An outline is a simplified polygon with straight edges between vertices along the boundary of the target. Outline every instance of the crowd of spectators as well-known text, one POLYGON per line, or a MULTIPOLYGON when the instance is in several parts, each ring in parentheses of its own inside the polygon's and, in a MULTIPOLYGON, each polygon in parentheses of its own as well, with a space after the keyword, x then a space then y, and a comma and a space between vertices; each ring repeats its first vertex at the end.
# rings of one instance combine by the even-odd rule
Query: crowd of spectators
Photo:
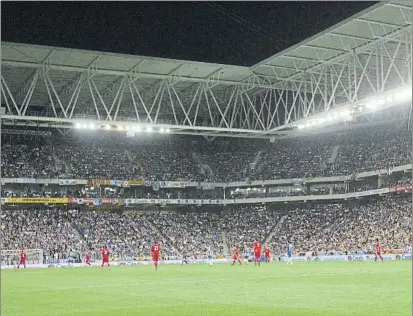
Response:
POLYGON ((224 211, 222 214, 219 226, 221 231, 225 231, 229 248, 236 246, 242 249, 245 247, 251 248, 252 241, 264 241, 266 237, 270 234, 272 229, 277 223, 280 217, 280 214, 274 211, 267 210, 265 206, 259 205, 261 206, 251 206, 235 207, 232 209, 224 211))
POLYGON ((390 197, 375 198, 367 202, 356 202, 349 204, 314 204, 308 207, 297 208, 289 211, 280 231, 277 233, 277 237, 273 244, 277 248, 284 249, 287 242, 291 242, 297 252, 303 252, 312 251, 320 253, 330 253, 350 251, 355 252, 368 252, 374 250, 375 239, 379 238, 383 249, 403 249, 412 243, 411 228, 412 224, 411 213, 412 198, 410 194, 405 195, 394 195, 390 197))
POLYGON ((218 225, 221 221, 221 217, 217 213, 199 212, 178 213, 176 212, 166 212, 158 214, 153 214, 152 221, 157 228, 174 244, 176 248, 181 254, 190 255, 202 255, 206 250, 210 249, 216 254, 223 254, 223 248, 222 237, 218 225))
POLYGON ((0 236, 2 249, 43 249, 44 254, 51 258, 59 259, 67 257, 71 251, 80 250, 82 247, 82 241, 78 238, 76 230, 72 226, 73 219, 77 216, 77 211, 63 211, 59 209, 35 209, 28 207, 23 209, 13 210, 2 210, 1 219, 1 232, 0 236))
POLYGON ((156 241, 161 242, 163 258, 175 258, 182 255, 201 256, 210 248, 215 255, 228 255, 233 247, 251 247, 252 242, 256 240, 264 241, 274 232, 270 246, 282 253, 288 241, 292 243, 296 252, 314 251, 319 253, 356 252, 368 252, 373 249, 375 239, 379 237, 383 249, 403 249, 411 244, 411 206, 412 202, 411 195, 403 194, 393 194, 389 196, 343 202, 294 204, 284 207, 278 204, 267 206, 259 205, 226 207, 209 211, 200 209, 184 212, 179 212, 170 210, 145 212, 137 211, 90 211, 86 210, 36 209, 27 208, 3 210, 1 217, 1 249, 42 249, 50 258, 63 259, 73 252, 81 254, 87 251, 95 258, 99 258, 101 249, 105 246, 110 247, 113 258, 150 258, 150 244, 156 241), (283 216, 284 222, 278 228, 277 224, 283 216))
POLYGON ((208 181, 223 182, 248 180, 266 180, 284 178, 300 178, 317 176, 349 175, 362 171, 374 170, 411 163, 411 136, 409 131, 396 129, 376 129, 367 131, 354 131, 327 136, 315 136, 298 139, 277 140, 272 143, 262 140, 237 140, 217 139, 210 143, 202 139, 170 135, 160 138, 155 135, 151 138, 133 139, 125 138, 117 133, 88 136, 73 135, 67 138, 14 135, 3 136, 1 157, 2 161, 1 171, 2 177, 51 178, 82 179, 101 178, 118 180, 143 179, 150 181, 208 181), (337 148, 337 155, 334 160, 333 149, 337 148))

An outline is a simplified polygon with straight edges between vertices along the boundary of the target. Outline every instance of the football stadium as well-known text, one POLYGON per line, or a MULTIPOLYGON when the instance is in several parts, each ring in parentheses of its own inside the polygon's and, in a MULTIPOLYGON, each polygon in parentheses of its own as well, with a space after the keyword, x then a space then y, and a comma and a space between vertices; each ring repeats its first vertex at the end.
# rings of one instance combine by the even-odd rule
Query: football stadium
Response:
POLYGON ((313 36, 252 65, 244 66, 113 53, 7 41, 1 42, 1 315, 11 316, 98 315, 153 315, 157 316, 222 315, 339 316, 412 315, 412 2, 397 0, 372 5, 313 36))

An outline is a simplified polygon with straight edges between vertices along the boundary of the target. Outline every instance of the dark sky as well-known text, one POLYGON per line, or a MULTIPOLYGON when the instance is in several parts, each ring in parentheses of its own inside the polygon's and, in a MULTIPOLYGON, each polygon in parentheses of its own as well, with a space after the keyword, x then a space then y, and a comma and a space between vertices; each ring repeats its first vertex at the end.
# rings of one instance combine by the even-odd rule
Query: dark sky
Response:
POLYGON ((168 2, 46 2, 7 2, 1 1, 1 40, 7 41, 121 53, 189 60, 250 66, 337 23, 374 4, 375 2, 354 1, 348 2, 337 1, 331 2, 168 2))

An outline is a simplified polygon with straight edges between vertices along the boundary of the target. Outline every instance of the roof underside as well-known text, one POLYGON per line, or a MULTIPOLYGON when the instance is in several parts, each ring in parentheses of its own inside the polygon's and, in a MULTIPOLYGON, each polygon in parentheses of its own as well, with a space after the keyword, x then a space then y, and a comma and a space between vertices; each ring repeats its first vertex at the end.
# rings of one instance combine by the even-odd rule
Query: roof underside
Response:
MULTIPOLYGON (((256 129, 267 130, 290 122, 277 119, 279 123, 260 122, 258 110, 246 111, 244 101, 233 96, 234 89, 246 95, 252 105, 270 89, 276 89, 276 95, 281 96, 283 91, 297 91, 296 82, 303 82, 303 74, 322 72, 322 68, 326 65, 341 67, 353 54, 363 54, 365 48, 392 37, 405 30, 411 30, 412 10, 411 1, 393 1, 389 3, 379 3, 327 30, 310 38, 251 67, 246 67, 96 52, 61 48, 2 42, 2 85, 6 84, 18 108, 25 106, 25 98, 36 75, 38 74, 27 111, 14 111, 10 101, 8 114, 24 116, 33 115, 33 107, 45 107, 42 116, 46 116, 53 112, 50 107, 53 103, 50 99, 54 88, 62 104, 70 106, 70 101, 75 94, 77 85, 81 82, 77 99, 78 104, 70 119, 80 115, 91 115, 98 110, 98 103, 115 104, 118 91, 122 91, 118 119, 136 115, 138 118, 127 118, 132 120, 148 115, 148 108, 152 106, 157 113, 156 119, 167 121, 177 125, 217 127, 213 119, 220 123, 220 128, 256 129), (133 89, 122 85, 125 77, 140 91, 138 103, 133 89), (159 100, 164 100, 166 105, 157 105, 159 100), (194 114, 196 101, 200 104, 194 114), (234 109, 240 107, 239 113, 234 109), (228 121, 234 119, 233 125, 228 121)), ((404 44, 406 49, 398 47, 394 57, 388 58, 383 62, 404 65, 409 62, 411 67, 411 55, 406 57, 406 51, 411 50, 411 40, 404 44)), ((386 51, 395 51, 395 43, 388 40, 386 51)), ((55 110, 54 116, 68 117, 64 111, 55 110)), ((346 101, 342 90, 337 96, 337 103, 341 100, 346 101)), ((291 104, 286 104, 280 116, 284 117, 291 104)), ((371 60, 373 70, 377 61, 377 56, 371 60)), ((2 89, 3 96, 9 96, 7 89, 2 89)), ((281 106, 277 107, 273 111, 281 111, 281 106)), ((390 77, 396 76, 391 70, 390 77)), ((217 134, 226 132, 216 130, 217 134)), ((395 80, 392 85, 400 84, 395 80)), ((367 88, 365 94, 371 93, 367 88)), ((311 93, 319 95, 317 91, 311 93)))

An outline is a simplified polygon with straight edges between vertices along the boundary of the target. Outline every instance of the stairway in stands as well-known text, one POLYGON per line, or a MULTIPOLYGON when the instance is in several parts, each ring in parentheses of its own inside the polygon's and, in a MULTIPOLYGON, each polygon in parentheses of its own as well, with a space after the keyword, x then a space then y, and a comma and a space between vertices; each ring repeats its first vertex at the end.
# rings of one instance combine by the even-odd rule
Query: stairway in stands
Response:
POLYGON ((147 222, 150 227, 160 236, 165 240, 166 240, 168 245, 173 251, 174 252, 181 256, 182 256, 182 254, 175 245, 173 241, 159 230, 157 226, 150 220, 147 221, 147 222))
POLYGON ((330 164, 334 164, 335 161, 337 157, 339 149, 339 146, 337 145, 333 147, 332 153, 329 159, 328 158, 328 163, 330 164))
POLYGON ((224 251, 223 255, 225 256, 229 256, 230 254, 229 250, 228 245, 226 234, 224 231, 222 233, 221 231, 221 236, 223 244, 223 253, 224 251))
POLYGON ((287 219, 287 215, 283 215, 285 216, 282 216, 275 226, 273 228, 271 231, 271 233, 265 239, 264 243, 270 243, 274 237, 280 230, 285 219, 286 217, 287 219))
POLYGON ((76 224, 74 223, 76 222, 71 222, 71 225, 76 234, 76 235, 80 241, 81 240, 82 242, 86 242, 86 240, 84 236, 80 231, 76 224))
POLYGON ((246 177, 248 181, 250 176, 250 175, 254 173, 261 158, 262 152, 261 150, 257 152, 254 158, 253 162, 248 163, 243 172, 244 177, 246 177))

